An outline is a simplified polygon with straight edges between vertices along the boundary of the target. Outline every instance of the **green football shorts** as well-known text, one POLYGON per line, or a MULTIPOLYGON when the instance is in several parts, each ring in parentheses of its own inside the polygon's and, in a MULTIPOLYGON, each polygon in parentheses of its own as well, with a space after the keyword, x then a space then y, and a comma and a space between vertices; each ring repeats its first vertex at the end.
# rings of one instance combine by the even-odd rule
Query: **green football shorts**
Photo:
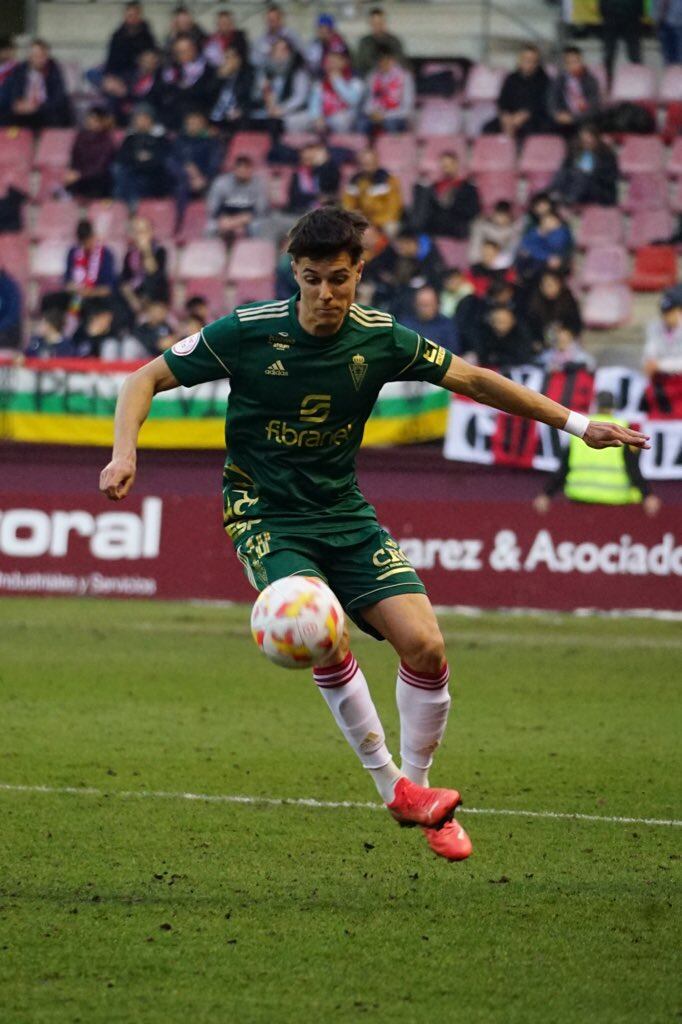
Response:
POLYGON ((362 618, 361 609, 388 597, 403 593, 426 593, 425 586, 394 538, 376 523, 365 524, 356 530, 324 536, 304 535, 280 532, 275 524, 269 528, 264 520, 240 523, 239 536, 233 536, 237 555, 251 584, 260 591, 276 580, 289 575, 308 575, 322 578, 335 593, 346 613, 362 630, 378 639, 384 638, 362 618))

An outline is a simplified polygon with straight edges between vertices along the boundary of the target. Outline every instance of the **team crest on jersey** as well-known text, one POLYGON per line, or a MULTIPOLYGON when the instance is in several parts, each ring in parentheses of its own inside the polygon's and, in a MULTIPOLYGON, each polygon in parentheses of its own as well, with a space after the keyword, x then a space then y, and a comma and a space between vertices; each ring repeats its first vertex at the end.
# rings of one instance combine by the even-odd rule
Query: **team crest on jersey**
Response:
POLYGON ((198 332, 177 342, 172 347, 172 352, 178 356, 186 356, 192 353, 201 339, 201 332, 198 332))
POLYGON ((275 350, 288 350, 294 343, 294 339, 285 331, 275 333, 268 336, 268 342, 275 350))
POLYGON ((359 391, 364 381, 368 368, 365 358, 360 354, 355 354, 348 366, 356 391, 359 391))

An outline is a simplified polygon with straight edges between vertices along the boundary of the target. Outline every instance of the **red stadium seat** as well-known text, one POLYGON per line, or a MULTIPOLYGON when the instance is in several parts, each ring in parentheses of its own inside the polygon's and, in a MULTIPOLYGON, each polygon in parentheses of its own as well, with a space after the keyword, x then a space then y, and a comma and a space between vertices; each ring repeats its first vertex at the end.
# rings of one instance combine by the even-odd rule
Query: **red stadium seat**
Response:
POLYGON ((513 140, 503 133, 495 135, 483 135, 475 140, 472 150, 470 165, 471 172, 475 174, 490 172, 514 171, 516 163, 516 154, 513 140))
POLYGON ((367 136, 361 133, 337 133, 331 135, 328 140, 328 143, 331 148, 348 149, 356 153, 367 147, 367 136))
POLYGON ((654 174, 663 170, 664 164, 664 148, 661 139, 656 137, 637 135, 626 135, 618 157, 619 168, 622 174, 627 177, 637 174, 654 174))
POLYGON ((68 251, 72 243, 70 239, 59 240, 51 240, 38 242, 31 253, 30 264, 31 277, 39 278, 62 279, 66 269, 66 260, 68 251))
POLYGON ((577 243, 580 248, 584 249, 597 246, 618 244, 622 243, 624 236, 624 226, 621 211, 615 207, 587 206, 583 208, 577 235, 577 243))
POLYGON ((209 276, 205 277, 187 277, 184 282, 185 290, 185 299, 195 296, 201 296, 206 299, 213 319, 218 318, 227 312, 228 306, 224 282, 220 277, 209 276))
POLYGON ((634 268, 630 283, 631 288, 636 291, 659 291, 672 286, 677 282, 677 256, 674 246, 646 246, 636 251, 634 268))
POLYGON ((667 66, 664 71, 659 86, 658 99, 661 104, 670 104, 682 101, 682 65, 677 64, 667 66))
MULTIPOLYGON (((565 153, 565 142, 557 136, 551 135, 535 135, 528 138, 523 147, 519 164, 519 172, 535 182, 542 177, 546 186, 563 161, 565 153)), ((539 191, 544 186, 536 184, 529 191, 539 191)))
POLYGON ((217 239, 203 239, 189 242, 181 252, 178 261, 178 276, 185 279, 219 277, 224 277, 227 261, 224 242, 217 239))
POLYGON ((629 288, 622 284, 607 284, 598 286, 588 292, 581 308, 584 321, 587 327, 607 329, 624 325, 630 319, 632 307, 632 298, 629 288))
POLYGON ((34 156, 34 165, 37 169, 52 168, 66 169, 69 165, 71 152, 76 133, 75 129, 67 128, 62 129, 57 128, 53 129, 46 129, 41 133, 34 156))
POLYGON ((479 136, 483 131, 486 124, 497 116, 497 108, 495 103, 479 103, 464 109, 463 122, 464 134, 468 140, 473 140, 479 136))
MULTIPOLYGON (((268 190, 270 202, 273 208, 278 209, 284 209, 288 204, 290 184, 295 171, 294 167, 287 167, 283 165, 281 167, 271 170, 268 176, 268 190)), ((355 173, 355 167, 350 167, 350 174, 355 173)))
POLYGON ((461 240, 443 236, 439 236, 434 240, 439 253, 442 259, 448 269, 466 269, 469 265, 469 242, 466 240, 461 240))
POLYGON ((432 99, 426 101, 418 113, 416 125, 416 134, 419 139, 429 136, 450 136, 459 134, 462 129, 462 110, 458 105, 451 101, 440 99, 432 99))
POLYGON ((636 174, 630 179, 627 192, 621 205, 624 210, 629 213, 634 213, 641 210, 657 209, 667 206, 667 199, 668 185, 664 173, 656 174, 636 174))
POLYGON ((468 76, 464 92, 464 101, 470 105, 481 103, 493 103, 497 101, 506 72, 502 69, 482 64, 476 64, 471 69, 468 76))
POLYGON ((65 168, 61 167, 48 165, 39 172, 39 178, 36 199, 37 202, 41 203, 52 200, 63 193, 64 176, 65 168))
POLYGON ((460 160, 460 169, 463 173, 466 169, 466 142, 462 136, 453 136, 448 138, 438 135, 424 138, 419 157, 419 171, 431 177, 437 174, 439 167, 439 158, 445 152, 455 152, 460 160))
POLYGON ((616 67, 613 80, 610 97, 612 102, 640 102, 655 101, 657 97, 656 75, 653 70, 643 64, 631 63, 623 63, 616 67))
POLYGON ((281 139, 284 146, 296 150, 300 150, 307 145, 315 143, 319 138, 319 133, 307 131, 293 131, 291 132, 285 132, 281 139))
POLYGON ((615 245, 604 245, 587 250, 580 276, 580 282, 583 288, 589 288, 604 284, 620 283, 626 281, 629 275, 629 261, 627 251, 623 246, 615 245))
POLYGON ((482 207, 487 211, 491 210, 499 200, 508 200, 513 206, 517 206, 517 200, 518 180, 513 169, 504 171, 491 171, 479 174, 476 179, 476 183, 482 207))
POLYGON ((271 140, 269 134, 265 132, 237 132, 233 137, 228 148, 223 164, 223 169, 231 169, 237 156, 244 155, 250 156, 256 166, 264 164, 271 147, 271 140))
POLYGON ((682 177, 682 134, 673 142, 667 166, 667 173, 669 177, 682 177))
POLYGON ((665 144, 669 145, 673 144, 675 139, 678 135, 682 135, 682 101, 669 103, 666 110, 665 122, 661 131, 661 136, 665 144))
POLYGON ((27 174, 31 164, 33 148, 33 135, 29 130, 12 127, 0 128, 0 164, 4 166, 10 166, 23 169, 27 174))
POLYGON ((415 171, 417 158, 415 138, 410 132, 401 134, 385 134, 380 136, 377 142, 376 148, 381 165, 390 171, 399 175, 408 170, 415 171))
POLYGON ((273 242, 263 239, 245 238, 237 241, 232 251, 229 262, 227 274, 228 281, 235 282, 246 280, 256 280, 274 276, 276 259, 276 248, 273 242))
POLYGON ((21 285, 25 286, 29 278, 29 239, 28 234, 20 233, 2 233, 0 237, 0 267, 5 267, 8 271, 21 285))
POLYGON ((199 240, 205 237, 208 216, 206 204, 205 200, 197 200, 188 204, 183 219, 182 224, 177 234, 178 241, 182 243, 199 240))
POLYGON ((597 80, 599 87, 601 97, 603 98, 608 95, 608 81, 605 67, 603 63, 589 64, 589 70, 597 80))
POLYGON ((176 205, 172 199, 142 199, 138 206, 137 213, 151 222, 155 239, 160 241, 173 239, 176 219, 176 205))
POLYGON ((243 279, 236 282, 234 288, 233 302, 235 306, 258 301, 264 301, 271 300, 275 292, 275 281, 273 276, 266 276, 261 278, 243 279))
POLYGON ((671 209, 678 214, 682 214, 682 177, 674 183, 672 192, 671 203, 671 209))
POLYGON ((674 231, 673 219, 668 209, 640 210, 634 213, 630 225, 628 236, 628 246, 632 251, 655 242, 663 242, 669 239, 674 231))
POLYGON ((52 200, 44 203, 37 208, 37 214, 35 223, 32 233, 33 238, 40 241, 54 240, 63 241, 74 237, 77 224, 84 214, 73 200, 52 200))
POLYGON ((128 235, 128 207, 122 202, 105 199, 92 202, 87 209, 86 214, 91 223, 97 236, 110 242, 126 240, 128 235))

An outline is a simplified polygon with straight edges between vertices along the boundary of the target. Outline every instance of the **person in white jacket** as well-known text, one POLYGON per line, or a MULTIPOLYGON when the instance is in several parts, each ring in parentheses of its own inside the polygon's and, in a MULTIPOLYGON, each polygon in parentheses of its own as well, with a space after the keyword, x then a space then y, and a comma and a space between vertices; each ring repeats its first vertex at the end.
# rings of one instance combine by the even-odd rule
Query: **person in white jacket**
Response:
POLYGON ((682 374, 682 286, 677 286, 663 293, 660 303, 661 316, 647 325, 642 361, 643 370, 649 376, 659 373, 670 374, 682 374))

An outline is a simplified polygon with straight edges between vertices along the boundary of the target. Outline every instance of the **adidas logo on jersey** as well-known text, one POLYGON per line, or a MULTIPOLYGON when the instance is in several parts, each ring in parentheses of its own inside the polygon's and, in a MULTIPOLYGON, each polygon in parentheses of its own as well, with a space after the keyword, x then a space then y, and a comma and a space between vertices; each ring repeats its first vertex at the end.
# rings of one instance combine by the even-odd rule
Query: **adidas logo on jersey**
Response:
POLYGON ((277 360, 268 366, 265 371, 266 375, 284 376, 288 376, 288 372, 281 361, 282 360, 277 360))

